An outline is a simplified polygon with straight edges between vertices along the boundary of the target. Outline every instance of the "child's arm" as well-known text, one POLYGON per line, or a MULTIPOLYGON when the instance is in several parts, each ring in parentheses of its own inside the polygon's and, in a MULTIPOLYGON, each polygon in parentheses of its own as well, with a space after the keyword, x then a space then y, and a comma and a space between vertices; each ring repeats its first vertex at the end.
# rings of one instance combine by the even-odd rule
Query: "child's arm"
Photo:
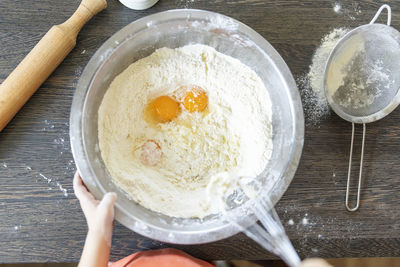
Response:
POLYGON ((301 263, 300 267, 334 267, 331 265, 326 261, 320 258, 309 258, 311 259, 306 259, 301 263))
POLYGON ((85 243, 80 262, 78 267, 107 267, 110 253, 114 213, 114 204, 117 198, 115 193, 107 193, 101 201, 95 199, 91 193, 87 189, 83 183, 79 174, 77 172, 74 177, 73 185, 75 194, 79 201, 87 222, 88 228, 88 232, 85 243))
MULTIPOLYGON (((83 183, 79 174, 77 172, 74 177, 73 185, 75 194, 79 201, 88 225, 88 232, 80 261, 78 267, 107 267, 110 253, 114 213, 114 204, 117 198, 115 193, 107 193, 101 201, 96 200, 93 196, 87 189, 83 183)), ((158 251, 153 251, 142 252, 143 256, 152 254, 154 262, 159 264, 159 259, 153 255, 165 256, 163 258, 166 263, 178 262, 182 263, 183 259, 177 256, 181 256, 184 254, 184 259, 188 259, 192 262, 194 266, 208 266, 209 264, 205 262, 199 265, 199 260, 197 260, 182 252, 178 252, 169 250, 162 250, 158 251), (166 256, 177 255, 175 258, 167 257, 166 256)), ((333 267, 325 261, 321 259, 307 259, 301 263, 301 267, 333 267)), ((152 257, 143 257, 143 260, 150 261, 152 257)), ((139 262, 141 258, 135 256, 135 260, 139 262)))

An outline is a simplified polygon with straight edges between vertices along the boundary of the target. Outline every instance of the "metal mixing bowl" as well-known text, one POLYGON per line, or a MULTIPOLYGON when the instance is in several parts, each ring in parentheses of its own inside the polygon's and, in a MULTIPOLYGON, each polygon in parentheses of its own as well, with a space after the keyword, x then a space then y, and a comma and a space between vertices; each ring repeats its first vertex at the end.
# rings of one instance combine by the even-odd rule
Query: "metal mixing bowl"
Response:
MULTIPOLYGON (((247 26, 231 18, 213 12, 186 9, 167 11, 145 17, 130 24, 115 34, 103 44, 90 60, 80 78, 72 103, 70 119, 70 138, 74 159, 85 183, 94 196, 99 200, 106 192, 115 191, 118 195, 116 206, 116 220, 137 233, 161 241, 180 244, 197 244, 215 241, 235 234, 239 231, 227 222, 219 215, 211 215, 202 220, 174 218, 148 210, 133 201, 113 183, 101 157, 98 144, 98 109, 104 95, 112 80, 128 66, 137 60, 149 55, 158 48, 165 47, 175 48, 190 44, 199 43, 211 46, 218 51, 238 59, 253 69, 262 79, 269 93, 272 102, 273 146, 272 156, 264 171, 257 179, 263 182, 263 194, 267 194, 275 204, 285 192, 293 177, 300 159, 304 138, 304 122, 301 102, 295 82, 288 67, 278 53, 263 37, 247 26)), ((246 220, 248 224, 255 222, 255 217, 250 214, 246 214, 238 208, 238 221, 246 220)))

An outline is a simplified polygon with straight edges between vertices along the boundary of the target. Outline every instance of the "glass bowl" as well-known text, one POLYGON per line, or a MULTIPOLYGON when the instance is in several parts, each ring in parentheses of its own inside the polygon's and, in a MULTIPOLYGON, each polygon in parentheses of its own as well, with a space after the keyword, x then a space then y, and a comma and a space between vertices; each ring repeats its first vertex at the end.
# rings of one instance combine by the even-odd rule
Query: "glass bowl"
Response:
MULTIPOLYGON (((132 200, 119 188, 113 183, 102 159, 98 143, 98 109, 105 93, 113 79, 133 62, 149 55, 157 49, 163 47, 174 48, 197 43, 209 45, 220 52, 238 59, 253 69, 264 82, 272 101, 273 149, 272 156, 264 170, 257 178, 263 185, 261 193, 269 197, 274 204, 281 198, 291 181, 299 163, 304 139, 304 120, 300 97, 294 80, 288 67, 278 53, 264 38, 249 27, 240 22, 226 16, 208 11, 185 9, 166 11, 148 16, 133 22, 116 33, 103 44, 93 56, 85 68, 77 86, 71 109, 70 122, 70 138, 73 155, 78 168, 87 187, 98 200, 107 192, 116 192, 118 196, 116 204, 116 220, 128 228, 144 236, 164 242, 180 244, 198 244, 219 240, 236 234, 238 229, 224 220, 219 214, 209 216, 203 219, 190 219, 174 218, 146 209, 132 200)), ((255 217, 248 211, 245 204, 235 209, 237 220, 249 225, 256 221, 255 217)))

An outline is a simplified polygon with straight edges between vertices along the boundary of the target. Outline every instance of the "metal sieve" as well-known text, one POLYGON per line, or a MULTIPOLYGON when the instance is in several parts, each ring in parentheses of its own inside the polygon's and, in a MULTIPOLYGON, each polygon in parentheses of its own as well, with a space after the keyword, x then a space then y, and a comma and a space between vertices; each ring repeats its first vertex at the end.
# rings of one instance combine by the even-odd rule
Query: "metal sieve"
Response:
POLYGON ((366 127, 366 123, 376 121, 386 116, 398 106, 400 102, 400 58, 400 33, 390 25, 391 19, 391 8, 386 4, 381 6, 369 24, 358 27, 347 33, 336 45, 329 56, 324 73, 324 85, 325 95, 333 111, 342 118, 352 123, 352 131, 347 184, 345 204, 348 211, 354 211, 359 208, 362 176, 363 160, 366 127), (360 167, 357 194, 356 204, 353 208, 349 208, 349 197, 355 123, 362 124, 363 128, 360 167), (380 15, 383 9, 387 9, 388 13, 387 24, 374 24, 380 15))

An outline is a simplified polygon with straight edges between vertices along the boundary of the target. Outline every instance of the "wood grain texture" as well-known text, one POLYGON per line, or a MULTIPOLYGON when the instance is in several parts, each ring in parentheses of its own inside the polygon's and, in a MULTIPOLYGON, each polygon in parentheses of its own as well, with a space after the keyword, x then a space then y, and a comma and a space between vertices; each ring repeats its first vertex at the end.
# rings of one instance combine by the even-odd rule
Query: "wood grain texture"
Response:
MULTIPOLYGON (((107 9, 97 15, 82 29, 76 46, 65 60, 34 95, 0 135, 0 240, 0 263, 35 262, 75 262, 79 259, 86 232, 86 224, 72 190, 72 177, 75 170, 69 145, 68 122, 71 102, 75 87, 85 65, 102 43, 114 33, 131 22, 146 15, 173 8, 195 8, 211 10, 228 15, 245 23, 265 37, 280 53, 297 79, 307 72, 312 56, 322 37, 335 27, 354 27, 369 21, 383 1, 342 1, 342 13, 333 12, 334 1, 320 1, 206 0, 162 0, 149 10, 135 11, 125 8, 117 0, 109 0, 107 9), (64 195, 63 187, 68 195, 64 195)), ((390 116, 367 126, 365 165, 361 207, 357 213, 345 212, 344 203, 351 125, 332 113, 317 125, 307 125, 305 133, 305 144, 299 168, 291 185, 277 206, 277 210, 295 247, 302 257, 316 256, 325 257, 400 257, 400 197, 399 193, 400 109, 396 109, 390 116), (287 223, 292 218, 294 225, 287 223), (302 224, 305 217, 308 224, 302 224)), ((1 0, 0 8, 0 82, 8 75, 48 30, 51 25, 59 24, 69 17, 79 4, 78 0, 1 0)), ((198 246, 173 246, 184 250, 195 256, 206 259, 268 259, 275 258, 243 235, 239 234, 226 240, 198 246)), ((139 236, 116 222, 113 241, 112 260, 117 259, 139 250, 160 248, 171 246, 139 236)), ((390 1, 393 12, 392 25, 400 29, 400 2, 390 1)), ((355 154, 359 152, 360 144, 356 144, 355 154)))
POLYGON ((107 4, 105 0, 84 0, 70 18, 63 23, 52 27, 10 74, 0 85, 0 132, 9 122, 32 95, 66 57, 75 45, 78 33, 85 23, 93 16, 105 8, 107 4))

